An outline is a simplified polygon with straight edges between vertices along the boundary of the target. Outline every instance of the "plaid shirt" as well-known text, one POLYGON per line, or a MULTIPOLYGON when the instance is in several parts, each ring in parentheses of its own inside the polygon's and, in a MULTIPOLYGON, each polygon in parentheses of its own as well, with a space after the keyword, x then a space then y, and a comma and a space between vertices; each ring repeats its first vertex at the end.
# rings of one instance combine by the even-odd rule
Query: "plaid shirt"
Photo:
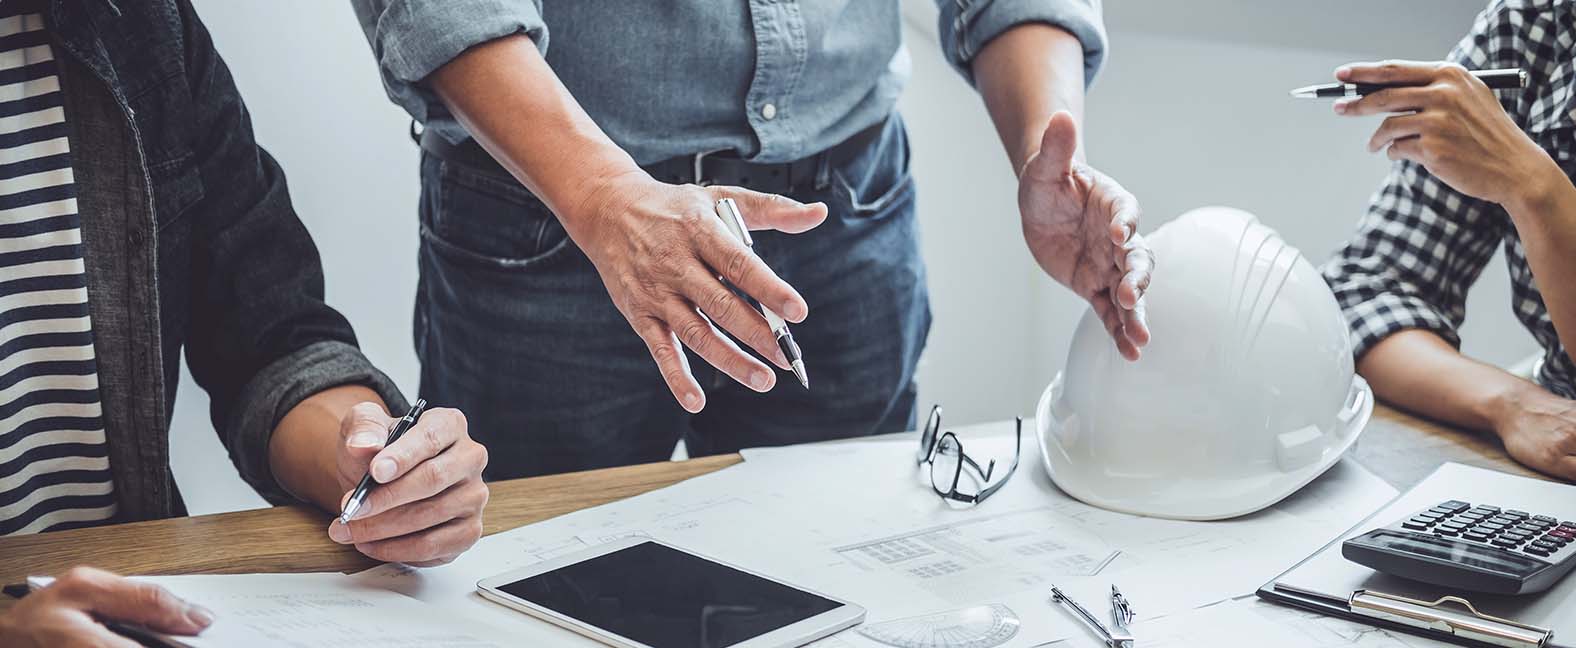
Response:
MULTIPOLYGON (((1513 311, 1546 352, 1536 377, 1542 385, 1565 397, 1576 397, 1576 368, 1559 339, 1535 281, 1541 279, 1545 285, 1562 285, 1576 278, 1532 276, 1520 238, 1503 207, 1459 193, 1410 160, 1397 162, 1374 197, 1353 238, 1322 269, 1351 327, 1357 357, 1392 333, 1406 329, 1431 330, 1459 348, 1458 326, 1464 321, 1466 294, 1499 245, 1503 245, 1513 286, 1513 311)), ((1469 69, 1522 68, 1531 76, 1527 89, 1499 92, 1500 100, 1508 115, 1571 176, 1576 175, 1576 22, 1576 0, 1495 0, 1476 20, 1471 32, 1454 49, 1449 58, 1469 69)))

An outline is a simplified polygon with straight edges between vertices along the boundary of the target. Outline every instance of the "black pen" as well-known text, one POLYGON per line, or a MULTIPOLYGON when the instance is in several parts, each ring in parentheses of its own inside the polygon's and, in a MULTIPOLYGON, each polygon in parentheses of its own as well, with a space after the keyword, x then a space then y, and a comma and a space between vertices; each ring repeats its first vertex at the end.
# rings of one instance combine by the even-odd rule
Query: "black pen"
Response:
MULTIPOLYGON (((760 313, 767 321, 781 350, 788 361, 794 374, 804 388, 808 389, 808 377, 800 348, 794 339, 785 320, 768 307, 757 302, 760 313)), ((730 233, 747 247, 754 247, 746 225, 735 201, 729 197, 718 201, 715 207, 716 213, 730 233)))
MULTIPOLYGON (((1331 83, 1303 87, 1289 91, 1293 98, 1340 98, 1365 96, 1386 89, 1406 86, 1409 84, 1371 84, 1331 83)), ((1522 69, 1495 69, 1491 70, 1476 70, 1468 72, 1484 83, 1492 90, 1524 88, 1528 80, 1528 74, 1522 69)))
MULTIPOLYGON (((369 466, 368 471, 360 481, 351 494, 339 518, 342 523, 348 524, 363 504, 375 483, 369 466)), ((384 445, 385 448, 394 443, 414 425, 427 405, 424 399, 418 398, 408 413, 391 427, 384 445)))

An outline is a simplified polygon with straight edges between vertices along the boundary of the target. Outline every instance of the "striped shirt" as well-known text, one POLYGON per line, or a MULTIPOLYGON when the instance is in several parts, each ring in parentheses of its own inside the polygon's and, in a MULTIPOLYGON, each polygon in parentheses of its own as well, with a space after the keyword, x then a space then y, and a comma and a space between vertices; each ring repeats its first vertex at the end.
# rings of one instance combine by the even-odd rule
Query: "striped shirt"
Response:
POLYGON ((42 17, 15 0, 0 0, 0 535, 25 534, 93 524, 111 518, 116 510, 101 408, 75 186, 57 66, 42 17))

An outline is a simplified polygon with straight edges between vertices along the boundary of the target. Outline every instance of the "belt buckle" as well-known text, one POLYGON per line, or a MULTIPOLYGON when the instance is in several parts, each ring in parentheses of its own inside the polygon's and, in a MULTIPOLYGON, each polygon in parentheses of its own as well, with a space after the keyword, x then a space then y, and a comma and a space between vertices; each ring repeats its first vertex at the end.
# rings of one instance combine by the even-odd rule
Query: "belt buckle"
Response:
POLYGON ((731 150, 727 148, 719 148, 701 152, 694 155, 692 166, 693 172, 692 178, 694 183, 699 186, 710 186, 711 183, 703 177, 703 170, 704 160, 711 155, 731 150))

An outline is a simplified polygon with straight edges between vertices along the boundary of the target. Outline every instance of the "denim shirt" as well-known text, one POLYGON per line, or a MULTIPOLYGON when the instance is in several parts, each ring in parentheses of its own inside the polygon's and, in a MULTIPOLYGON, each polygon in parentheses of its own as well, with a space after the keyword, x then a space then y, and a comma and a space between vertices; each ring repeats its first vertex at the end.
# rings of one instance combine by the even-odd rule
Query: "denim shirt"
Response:
MULTIPOLYGON (((519 32, 531 37, 555 72, 598 125, 641 164, 699 152, 730 150, 760 163, 789 161, 816 154, 887 117, 910 74, 910 62, 902 41, 900 0, 471 0, 351 0, 375 55, 388 95, 420 122, 456 143, 469 136, 421 81, 469 47, 519 32)), ((1106 45, 1099 0, 938 0, 940 44, 948 60, 970 81, 972 59, 993 37, 1018 24, 1037 22, 1061 27, 1083 43, 1086 85, 1100 68, 1106 45)))
POLYGON ((337 385, 358 384, 375 389, 392 409, 404 409, 404 401, 392 382, 361 355, 349 322, 324 302, 324 281, 317 249, 292 208, 281 167, 255 142, 246 109, 225 65, 188 0, 27 0, 43 4, 58 60, 81 219, 88 292, 110 464, 121 521, 161 518, 185 513, 169 467, 169 427, 183 350, 194 379, 210 395, 212 424, 243 478, 272 503, 292 501, 273 477, 267 451, 272 432, 288 411, 311 394, 337 385))

